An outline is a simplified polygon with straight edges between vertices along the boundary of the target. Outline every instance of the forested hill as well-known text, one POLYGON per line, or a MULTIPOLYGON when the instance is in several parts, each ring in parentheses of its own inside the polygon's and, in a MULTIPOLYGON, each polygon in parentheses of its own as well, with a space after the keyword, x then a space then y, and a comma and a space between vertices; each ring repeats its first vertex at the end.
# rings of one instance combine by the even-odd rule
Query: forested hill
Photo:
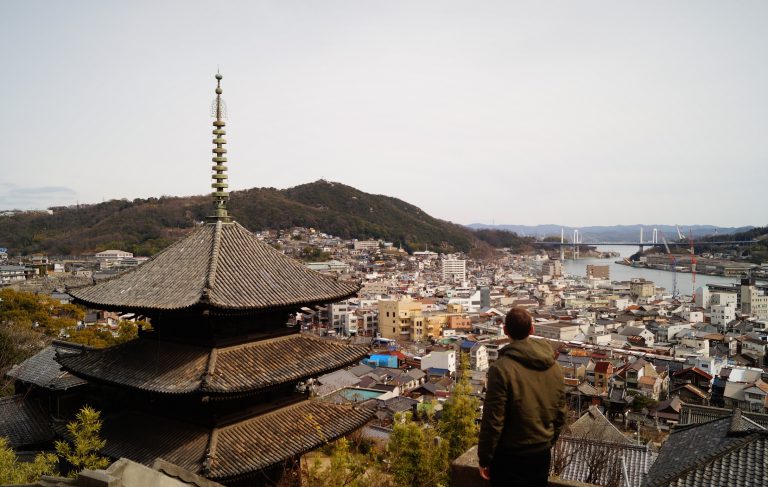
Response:
MULTIPOLYGON (((417 251, 426 245, 435 250, 486 250, 491 246, 503 246, 526 250, 529 240, 510 232, 488 231, 476 232, 463 226, 431 217, 417 207, 392 197, 368 194, 346 185, 321 180, 287 189, 257 188, 231 193, 230 212, 240 224, 253 231, 265 229, 285 229, 296 226, 312 227, 322 232, 345 238, 381 238, 417 251)), ((8 216, 0 216, 0 247, 7 247, 10 255, 28 254, 38 252, 50 255, 83 255, 114 248, 130 251, 137 255, 152 255, 188 232, 211 212, 211 199, 207 196, 167 197, 129 200, 113 200, 98 204, 51 208, 53 214, 42 212, 26 212, 8 216)))

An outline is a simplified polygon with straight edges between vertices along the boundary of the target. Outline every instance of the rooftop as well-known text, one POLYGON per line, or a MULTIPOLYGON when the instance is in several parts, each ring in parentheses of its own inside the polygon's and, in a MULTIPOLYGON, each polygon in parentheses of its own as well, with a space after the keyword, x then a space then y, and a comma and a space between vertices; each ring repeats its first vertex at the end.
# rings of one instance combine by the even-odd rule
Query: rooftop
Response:
POLYGON ((262 310, 295 307, 341 300, 354 295, 360 287, 357 283, 340 281, 314 271, 263 242, 239 224, 217 221, 200 226, 185 238, 175 243, 136 268, 94 285, 72 289, 70 293, 78 302, 101 309, 136 310, 177 310, 199 306, 227 310, 262 310))

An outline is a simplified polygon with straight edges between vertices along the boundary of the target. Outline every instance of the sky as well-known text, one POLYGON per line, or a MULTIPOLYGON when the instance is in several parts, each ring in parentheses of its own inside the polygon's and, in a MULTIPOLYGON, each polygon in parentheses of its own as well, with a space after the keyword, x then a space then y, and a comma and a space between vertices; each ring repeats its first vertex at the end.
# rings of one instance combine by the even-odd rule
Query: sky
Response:
POLYGON ((646 223, 735 225, 768 225, 768 28, 768 1, 673 1, 366 1, 45 1, 0 2, 0 89, 3 112, 0 122, 0 209, 24 209, 166 195, 183 196, 210 192, 211 108, 218 67, 228 108, 227 130, 230 188, 289 187, 321 179, 340 182, 367 192, 398 197, 440 218, 460 223, 599 225, 646 223))

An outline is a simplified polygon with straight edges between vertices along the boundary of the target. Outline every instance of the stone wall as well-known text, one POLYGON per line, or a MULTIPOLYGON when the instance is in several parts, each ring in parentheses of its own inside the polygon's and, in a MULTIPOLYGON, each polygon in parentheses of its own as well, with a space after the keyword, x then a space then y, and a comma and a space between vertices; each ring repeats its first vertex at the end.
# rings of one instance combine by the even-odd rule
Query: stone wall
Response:
MULTIPOLYGON (((478 469, 479 466, 477 454, 477 447, 473 446, 453 462, 451 468, 451 484, 466 487, 490 487, 490 483, 480 477, 478 469)), ((550 477, 549 482, 549 487, 596 487, 592 484, 587 484, 559 479, 555 477, 550 477)))

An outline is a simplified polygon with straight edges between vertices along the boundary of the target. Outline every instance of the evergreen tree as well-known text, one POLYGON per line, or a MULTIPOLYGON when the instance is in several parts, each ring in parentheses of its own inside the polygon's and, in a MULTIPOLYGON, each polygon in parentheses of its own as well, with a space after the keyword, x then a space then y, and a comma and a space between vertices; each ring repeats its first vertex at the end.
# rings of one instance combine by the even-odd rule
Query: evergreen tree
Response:
POLYGON ((41 453, 36 456, 33 462, 20 462, 16 456, 15 452, 9 447, 8 441, 5 437, 0 437, 0 485, 28 483, 36 482, 43 475, 54 475, 58 459, 55 454, 49 453, 41 453))
POLYGON ((478 441, 479 428, 476 421, 479 404, 479 400, 471 395, 471 386, 469 380, 469 356, 463 352, 460 356, 458 377, 451 396, 444 405, 439 426, 441 435, 448 444, 448 457, 452 461, 465 452, 478 441))
POLYGON ((55 447, 58 455, 70 463, 75 468, 69 475, 76 476, 78 472, 84 469, 105 469, 109 463, 108 459, 98 455, 98 451, 104 447, 106 443, 99 435, 102 424, 100 417, 100 412, 86 405, 77 413, 75 421, 70 422, 67 426, 73 445, 63 441, 57 441, 55 447))
POLYGON ((437 429, 428 423, 421 424, 414 421, 410 414, 403 416, 398 416, 390 438, 389 448, 390 471, 398 485, 415 487, 444 486, 448 484, 448 458, 446 444, 439 438, 437 429))

